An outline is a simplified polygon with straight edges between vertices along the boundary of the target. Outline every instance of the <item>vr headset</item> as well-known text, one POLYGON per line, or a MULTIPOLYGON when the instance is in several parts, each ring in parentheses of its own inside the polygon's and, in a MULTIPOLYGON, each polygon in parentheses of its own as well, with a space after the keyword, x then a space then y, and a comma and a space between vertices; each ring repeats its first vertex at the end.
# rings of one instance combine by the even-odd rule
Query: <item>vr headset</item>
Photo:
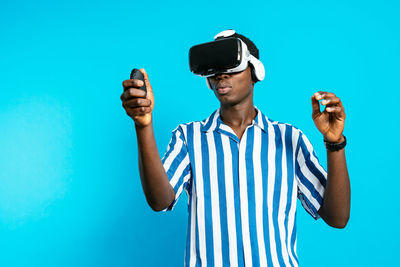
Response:
MULTIPOLYGON (((189 64, 191 72, 199 76, 208 78, 209 77, 221 73, 235 73, 243 71, 247 68, 249 63, 253 66, 252 71, 252 77, 255 82, 264 80, 265 74, 265 70, 262 62, 252 55, 248 49, 246 44, 239 38, 233 37, 229 37, 236 33, 234 30, 227 30, 222 32, 221 32, 214 37, 214 41, 196 45, 190 48, 189 53, 189 64)), ((206 80, 208 87, 211 88, 207 78, 206 80)))

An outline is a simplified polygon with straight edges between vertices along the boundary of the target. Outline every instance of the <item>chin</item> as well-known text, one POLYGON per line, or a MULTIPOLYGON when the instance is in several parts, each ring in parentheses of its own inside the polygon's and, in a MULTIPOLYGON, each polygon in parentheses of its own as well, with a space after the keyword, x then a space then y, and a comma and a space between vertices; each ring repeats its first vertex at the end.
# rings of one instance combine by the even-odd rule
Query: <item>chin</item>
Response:
POLYGON ((237 101, 230 99, 222 97, 218 98, 218 99, 221 105, 226 106, 234 106, 240 103, 240 101, 237 101))

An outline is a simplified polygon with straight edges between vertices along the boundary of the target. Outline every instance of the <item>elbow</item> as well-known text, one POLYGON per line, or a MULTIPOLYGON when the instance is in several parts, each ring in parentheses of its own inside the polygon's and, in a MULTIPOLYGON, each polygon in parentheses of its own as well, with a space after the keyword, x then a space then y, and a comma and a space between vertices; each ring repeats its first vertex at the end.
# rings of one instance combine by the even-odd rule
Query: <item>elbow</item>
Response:
POLYGON ((318 213, 328 225, 334 228, 342 229, 346 227, 350 218, 350 212, 349 210, 345 211, 335 212, 328 212, 324 209, 320 209, 318 213))
POLYGON ((164 211, 165 210, 173 203, 174 199, 173 198, 170 202, 169 200, 165 201, 158 201, 147 199, 147 202, 151 209, 156 212, 164 211))
POLYGON ((153 211, 158 212, 165 210, 167 208, 165 208, 158 206, 150 206, 153 211))
POLYGON ((153 211, 157 212, 166 210, 167 208, 171 206, 175 199, 175 193, 172 187, 170 187, 170 194, 162 194, 158 193, 150 194, 146 194, 146 199, 148 204, 151 208, 153 211))
POLYGON ((334 228, 341 229, 345 228, 347 224, 347 222, 342 222, 338 223, 332 224, 330 226, 334 228))
POLYGON ((338 229, 342 229, 346 227, 348 223, 349 219, 349 216, 343 216, 345 217, 337 218, 336 218, 327 222, 330 226, 338 229))
POLYGON ((156 203, 148 201, 148 204, 153 211, 158 212, 165 210, 169 205, 164 204, 160 203, 156 203))

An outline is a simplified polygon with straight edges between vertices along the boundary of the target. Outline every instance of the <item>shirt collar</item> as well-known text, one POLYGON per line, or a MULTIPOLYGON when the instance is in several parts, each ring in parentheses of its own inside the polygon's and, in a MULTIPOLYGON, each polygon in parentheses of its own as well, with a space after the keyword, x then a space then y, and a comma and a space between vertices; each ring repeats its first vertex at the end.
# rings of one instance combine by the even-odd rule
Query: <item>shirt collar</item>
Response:
MULTIPOLYGON (((221 118, 220 113, 220 109, 218 109, 212 113, 207 119, 203 121, 203 124, 202 131, 207 132, 211 132, 220 129, 222 123, 223 124, 224 124, 221 118)), ((255 107, 257 114, 255 118, 252 123, 252 125, 256 125, 257 126, 261 129, 266 132, 268 127, 269 122, 270 123, 268 118, 256 107, 255 107)))

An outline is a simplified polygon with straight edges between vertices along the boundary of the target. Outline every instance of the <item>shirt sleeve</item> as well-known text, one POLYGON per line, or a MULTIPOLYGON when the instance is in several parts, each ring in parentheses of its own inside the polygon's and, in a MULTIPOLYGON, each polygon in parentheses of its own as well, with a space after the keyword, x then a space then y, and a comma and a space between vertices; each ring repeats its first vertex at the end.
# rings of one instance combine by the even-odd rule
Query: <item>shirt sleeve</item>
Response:
POLYGON ((306 211, 315 219, 320 218, 318 211, 322 204, 327 178, 327 173, 320 163, 313 148, 313 147, 307 137, 300 131, 296 159, 296 176, 298 183, 298 197, 306 211))
POLYGON ((163 165, 169 179, 169 181, 175 192, 175 200, 165 209, 162 211, 171 211, 176 204, 178 199, 181 194, 184 188, 188 194, 191 183, 191 171, 188 151, 187 146, 183 132, 182 128, 179 125, 172 133, 172 137, 169 144, 166 152, 162 160, 163 165))

